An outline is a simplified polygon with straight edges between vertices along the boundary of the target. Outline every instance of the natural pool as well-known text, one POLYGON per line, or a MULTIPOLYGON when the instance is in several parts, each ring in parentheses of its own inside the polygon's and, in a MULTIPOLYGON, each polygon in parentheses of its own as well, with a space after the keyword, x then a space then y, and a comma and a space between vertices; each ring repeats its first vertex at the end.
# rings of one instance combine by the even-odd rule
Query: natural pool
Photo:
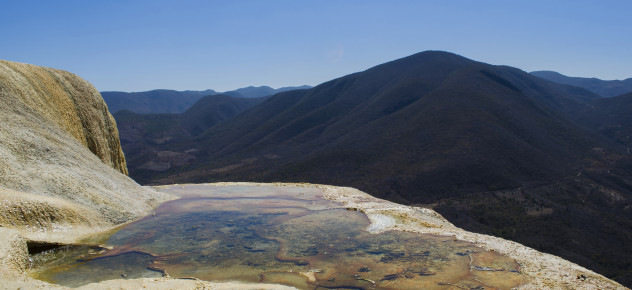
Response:
POLYGON ((302 289, 383 289, 462 288, 474 289, 493 288, 513 288, 524 280, 517 263, 508 257, 484 250, 469 243, 446 237, 396 231, 374 234, 365 231, 370 222, 364 213, 342 208, 339 204, 322 198, 321 190, 313 187, 263 186, 250 185, 238 186, 189 185, 165 187, 160 190, 181 195, 183 198, 162 204, 155 213, 122 228, 110 237, 107 244, 112 249, 99 252, 77 249, 54 253, 58 258, 37 258, 41 260, 52 260, 33 272, 33 277, 72 287, 110 279, 169 276, 177 278, 195 278, 212 281, 238 281, 285 284, 302 289))

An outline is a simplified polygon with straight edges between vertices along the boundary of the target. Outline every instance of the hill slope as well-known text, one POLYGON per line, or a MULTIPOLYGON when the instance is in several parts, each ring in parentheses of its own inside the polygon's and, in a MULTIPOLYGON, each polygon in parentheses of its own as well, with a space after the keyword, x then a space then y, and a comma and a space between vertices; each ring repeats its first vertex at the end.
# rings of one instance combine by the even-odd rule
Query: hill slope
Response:
POLYGON ((624 80, 603 80, 595 78, 569 77, 553 71, 535 71, 530 74, 558 83, 575 86, 587 89, 603 97, 611 97, 630 92, 632 92, 632 77, 624 80))
POLYGON ((632 92, 627 94, 605 99, 601 99, 591 102, 589 107, 580 110, 574 114, 577 122, 587 127, 597 131, 621 144, 625 146, 628 154, 630 154, 630 147, 632 147, 632 92))

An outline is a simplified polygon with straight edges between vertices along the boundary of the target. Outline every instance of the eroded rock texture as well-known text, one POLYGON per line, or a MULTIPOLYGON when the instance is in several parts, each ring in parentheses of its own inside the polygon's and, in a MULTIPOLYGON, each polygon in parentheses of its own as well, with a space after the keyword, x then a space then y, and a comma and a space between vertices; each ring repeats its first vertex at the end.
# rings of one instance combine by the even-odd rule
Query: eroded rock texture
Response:
POLYGON ((0 60, 0 226, 16 228, 21 231, 62 230, 80 226, 111 225, 127 221, 145 214, 159 201, 167 196, 140 186, 128 177, 125 159, 121 148, 116 124, 99 93, 90 83, 69 72, 31 65, 0 60))
POLYGON ((105 163, 127 175, 127 168, 124 155, 121 148, 116 124, 100 94, 90 83, 69 72, 26 64, 0 60, 0 90, 2 94, 2 102, 4 106, 11 105, 19 106, 23 109, 29 108, 42 117, 55 124, 71 135, 98 157, 105 163))

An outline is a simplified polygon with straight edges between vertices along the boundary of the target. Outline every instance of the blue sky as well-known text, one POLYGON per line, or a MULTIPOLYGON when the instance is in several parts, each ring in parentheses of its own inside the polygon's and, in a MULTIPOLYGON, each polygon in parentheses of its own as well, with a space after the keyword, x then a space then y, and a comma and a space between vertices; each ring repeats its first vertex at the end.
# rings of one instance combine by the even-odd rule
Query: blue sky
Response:
POLYGON ((623 79, 632 77, 632 0, 576 1, 557 0, 553 1, 397 1, 344 0, 330 1, 276 1, 272 0, 244 1, 161 0, 55 1, 4 0, 0 12, 0 59, 22 62, 68 70, 88 80, 99 90, 141 91, 160 88, 183 90, 213 89, 223 91, 251 85, 266 85, 276 87, 319 83, 425 50, 445 50, 488 63, 514 66, 526 71, 541 70, 554 70, 568 75, 606 79, 623 79))

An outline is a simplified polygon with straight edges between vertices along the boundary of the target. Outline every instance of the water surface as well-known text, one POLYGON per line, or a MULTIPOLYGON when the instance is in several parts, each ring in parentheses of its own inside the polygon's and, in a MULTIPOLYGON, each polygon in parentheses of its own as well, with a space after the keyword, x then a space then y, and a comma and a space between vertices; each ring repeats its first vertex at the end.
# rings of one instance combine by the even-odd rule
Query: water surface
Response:
POLYGON ((167 275, 178 278, 195 278, 212 281, 235 281, 277 283, 308 289, 344 288, 349 289, 384 289, 459 288, 475 289, 516 287, 524 280, 516 262, 508 257, 484 250, 469 243, 446 237, 394 231, 372 234, 364 230, 370 223, 364 213, 343 209, 339 204, 323 199, 319 189, 307 187, 184 185, 162 190, 181 195, 183 198, 162 204, 155 213, 123 228, 110 237, 108 244, 113 249, 100 253, 77 253, 77 259, 60 264, 47 264, 35 276, 61 285, 74 286, 111 279, 161 276, 167 275))

